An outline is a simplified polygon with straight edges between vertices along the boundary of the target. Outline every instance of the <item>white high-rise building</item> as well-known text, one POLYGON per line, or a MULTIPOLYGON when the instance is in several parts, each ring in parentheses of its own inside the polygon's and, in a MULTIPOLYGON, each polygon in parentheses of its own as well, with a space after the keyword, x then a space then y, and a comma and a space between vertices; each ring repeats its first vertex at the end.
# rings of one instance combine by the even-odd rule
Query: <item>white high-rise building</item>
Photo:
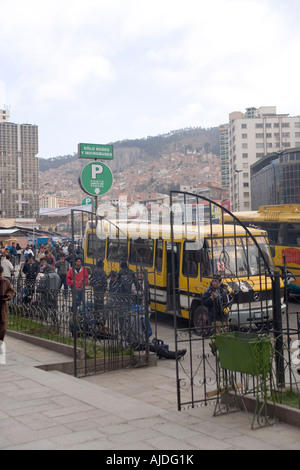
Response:
POLYGON ((16 124, 9 122, 9 111, 7 110, 0 110, 0 218, 36 218, 39 213, 39 173, 37 153, 38 153, 38 128, 36 125, 24 124, 16 124))
POLYGON ((233 112, 229 114, 229 123, 220 127, 222 130, 222 137, 224 142, 224 132, 228 131, 228 153, 224 155, 224 167, 228 168, 230 176, 231 202, 231 211, 251 210, 251 179, 250 166, 268 153, 281 152, 287 149, 300 146, 300 116, 295 117, 291 117, 287 114, 277 114, 275 105, 267 107, 253 108, 247 108, 245 113, 239 112, 233 112))

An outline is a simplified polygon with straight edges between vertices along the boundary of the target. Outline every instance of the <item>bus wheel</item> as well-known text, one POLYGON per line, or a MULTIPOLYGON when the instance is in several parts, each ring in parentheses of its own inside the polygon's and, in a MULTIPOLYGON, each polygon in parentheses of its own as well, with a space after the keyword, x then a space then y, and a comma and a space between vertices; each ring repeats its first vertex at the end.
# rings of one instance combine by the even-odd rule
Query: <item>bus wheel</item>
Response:
POLYGON ((210 336, 212 331, 211 327, 211 323, 209 319, 208 313, 206 307, 200 305, 193 311, 192 316, 192 322, 195 329, 195 333, 200 336, 205 337, 206 337, 210 336))

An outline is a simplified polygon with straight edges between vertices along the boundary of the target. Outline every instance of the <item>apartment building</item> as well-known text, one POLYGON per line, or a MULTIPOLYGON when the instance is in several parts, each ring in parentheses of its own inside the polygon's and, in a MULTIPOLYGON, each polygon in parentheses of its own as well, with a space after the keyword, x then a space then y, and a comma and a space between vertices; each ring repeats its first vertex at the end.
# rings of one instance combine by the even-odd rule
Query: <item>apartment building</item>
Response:
POLYGON ((39 212, 39 195, 38 172, 38 160, 36 156, 38 152, 38 126, 29 124, 16 124, 9 122, 9 111, 7 110, 0 110, 0 218, 7 218, 11 217, 24 218, 34 218, 38 216, 39 212))
POLYGON ((293 148, 279 152, 272 153, 267 155, 251 166, 252 207, 252 210, 257 210, 261 205, 300 204, 300 147, 297 148, 293 148))
POLYGON ((251 210, 251 177, 250 166, 269 153, 280 152, 292 147, 300 147, 300 116, 295 117, 291 117, 287 114, 277 114, 275 106, 255 108, 247 108, 245 113, 239 112, 233 112, 229 114, 229 123, 219 127, 220 131, 220 145, 222 137, 224 143, 227 137, 228 149, 223 145, 224 154, 221 153, 221 159, 224 158, 223 165, 229 172, 231 199, 231 211, 251 210))
POLYGON ((58 208, 59 206, 59 202, 57 197, 56 196, 46 195, 40 195, 39 199, 39 203, 41 208, 58 208))

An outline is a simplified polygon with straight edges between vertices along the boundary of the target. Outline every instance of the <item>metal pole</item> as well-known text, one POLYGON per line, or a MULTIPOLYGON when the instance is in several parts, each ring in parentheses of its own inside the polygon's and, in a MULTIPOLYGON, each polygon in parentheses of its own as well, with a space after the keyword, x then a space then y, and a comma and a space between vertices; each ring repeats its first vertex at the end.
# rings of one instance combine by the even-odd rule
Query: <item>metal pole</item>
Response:
POLYGON ((281 299, 280 276, 279 271, 275 271, 272 279, 273 295, 273 311, 274 327, 275 349, 275 362, 276 368, 277 382, 279 386, 284 387, 285 385, 284 363, 283 350, 283 333, 282 322, 281 299))
POLYGON ((74 361, 74 376, 77 377, 77 311, 76 298, 75 275, 75 262, 74 239, 75 230, 74 225, 74 211, 72 208, 71 213, 71 219, 72 241, 72 272, 73 276, 72 295, 72 300, 73 322, 73 327, 74 347, 73 351, 74 361))
MULTIPOLYGON (((174 237, 174 212, 171 208, 170 214, 171 239, 172 253, 172 278, 173 298, 174 320, 175 346, 176 362, 176 371, 177 393, 177 405, 178 411, 181 411, 180 388, 179 373, 177 355, 178 350, 177 345, 177 319, 176 302, 175 273, 175 261, 174 244, 175 246, 174 237)), ((170 209, 172 206, 172 191, 170 194, 170 209)))

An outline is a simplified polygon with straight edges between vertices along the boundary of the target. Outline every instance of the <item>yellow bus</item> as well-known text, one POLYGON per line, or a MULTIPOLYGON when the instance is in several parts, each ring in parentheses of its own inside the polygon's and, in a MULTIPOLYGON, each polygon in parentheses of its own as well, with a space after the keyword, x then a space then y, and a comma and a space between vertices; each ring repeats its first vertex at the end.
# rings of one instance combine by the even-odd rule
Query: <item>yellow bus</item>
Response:
MULTIPOLYGON (((300 294, 300 204, 286 204, 282 205, 260 206, 258 211, 239 212, 233 213, 237 218, 247 226, 262 229, 268 232, 269 243, 271 247, 274 260, 276 266, 282 273, 284 266, 284 258, 285 258, 288 272, 295 276, 293 283, 295 287, 294 292, 300 294)), ((224 217, 225 222, 231 223, 232 219, 227 213, 224 217)), ((290 291, 293 291, 292 284, 290 284, 290 291)))
MULTIPOLYGON (((265 260, 272 270, 276 270, 265 231, 249 228, 249 233, 242 228, 234 225, 220 225, 216 224, 202 227, 201 240, 199 241, 195 226, 186 231, 182 227, 175 227, 172 238, 169 226, 159 225, 155 226, 143 223, 118 224, 118 229, 111 233, 109 223, 103 225, 103 220, 101 231, 91 227, 87 228, 84 240, 84 250, 85 266, 92 270, 98 259, 103 259, 105 272, 120 271, 120 260, 126 260, 130 269, 137 271, 141 266, 147 270, 150 295, 150 307, 152 311, 175 314, 189 320, 192 326, 200 329, 202 325, 209 326, 207 312, 201 301, 202 295, 209 286, 214 274, 220 274, 234 296, 234 301, 229 318, 231 325, 262 325, 273 321, 272 279, 266 272, 265 260), (263 259, 260 255, 258 245, 263 253, 263 259), (249 235, 250 231, 255 240, 249 235)), ((283 305, 283 288, 281 301, 283 305)))

